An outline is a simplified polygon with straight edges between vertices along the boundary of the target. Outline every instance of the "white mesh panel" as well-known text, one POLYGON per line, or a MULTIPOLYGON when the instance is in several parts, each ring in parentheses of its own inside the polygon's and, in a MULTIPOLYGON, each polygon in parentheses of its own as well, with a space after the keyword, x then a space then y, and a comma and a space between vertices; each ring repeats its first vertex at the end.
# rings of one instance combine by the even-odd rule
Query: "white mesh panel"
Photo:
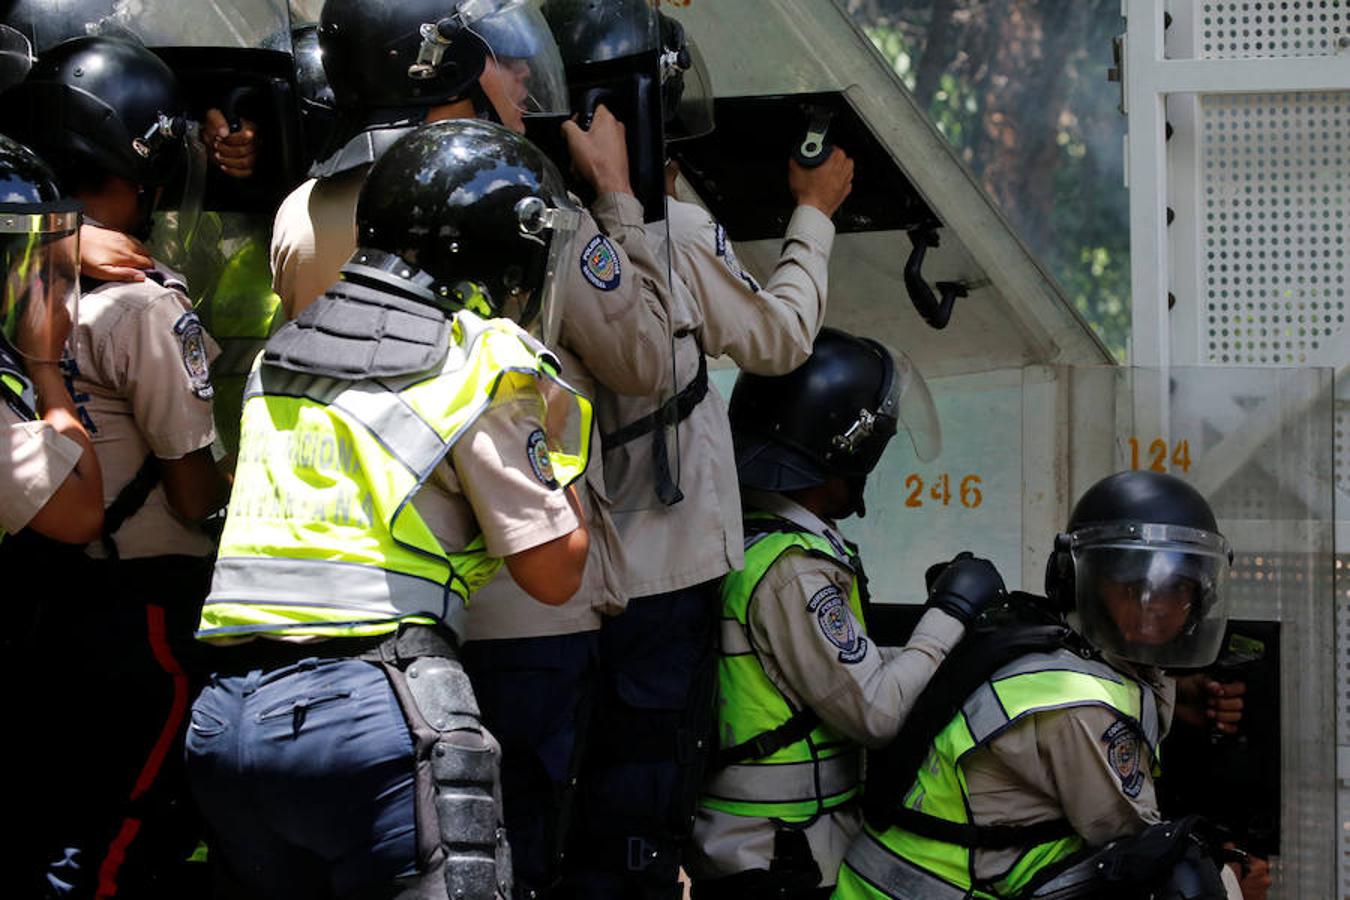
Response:
POLYGON ((1207 361, 1222 364, 1299 365, 1345 326, 1347 210, 1350 206, 1350 96, 1350 92, 1248 95, 1207 95, 1201 98, 1204 184, 1202 216, 1205 246, 1207 361))
POLYGON ((1337 36, 1350 33, 1350 10, 1343 0, 1223 0, 1201 3, 1200 54, 1202 58, 1310 57, 1335 54, 1337 36))

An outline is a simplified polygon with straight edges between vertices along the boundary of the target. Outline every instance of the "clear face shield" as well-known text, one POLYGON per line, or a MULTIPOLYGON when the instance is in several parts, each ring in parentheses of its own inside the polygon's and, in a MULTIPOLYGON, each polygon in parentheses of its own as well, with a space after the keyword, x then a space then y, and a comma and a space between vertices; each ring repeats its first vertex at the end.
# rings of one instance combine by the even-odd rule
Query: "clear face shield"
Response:
POLYGON ((59 363, 64 346, 74 352, 72 324, 78 320, 80 206, 73 201, 36 205, 5 204, 0 195, 0 260, 4 273, 3 293, 0 297, 0 324, 5 338, 24 360, 35 363, 59 363))
POLYGON ((468 29, 484 41, 489 50, 489 57, 480 84, 506 127, 522 134, 526 116, 567 116, 570 111, 565 72, 560 53, 537 0, 471 0, 458 8, 468 29))
POLYGON ((5 25, 0 25, 0 92, 24 80, 35 59, 32 47, 27 37, 15 29, 5 25))
POLYGON ((1059 538, 1068 542, 1074 565, 1076 603, 1084 636, 1098 649, 1136 663, 1165 667, 1197 667, 1211 664, 1219 655, 1227 621, 1226 585, 1233 553, 1225 537, 1208 531, 1171 525, 1120 524, 1088 527, 1059 538))
MULTIPOLYGON (((905 431, 917 457, 924 462, 933 461, 941 452, 941 433, 937 410, 930 391, 922 374, 907 354, 894 350, 879 342, 865 339, 882 353, 889 356, 891 364, 881 402, 875 410, 861 410, 858 418, 844 434, 835 438, 836 445, 851 451, 861 446, 864 440, 874 434, 885 434, 887 439, 901 429, 905 431)), ((867 462, 869 468, 875 465, 884 447, 884 443, 867 462)))
POLYGON ((714 130, 713 85, 704 59, 693 39, 686 39, 683 48, 664 48, 661 57, 661 72, 663 99, 666 121, 666 143, 689 140, 707 135, 714 130))
MULTIPOLYGON (((548 252, 542 277, 533 291, 508 297, 505 312, 547 346, 555 346, 560 334, 566 302, 567 265, 574 257, 576 236, 583 219, 581 211, 570 207, 551 207, 541 198, 533 196, 520 200, 515 207, 522 235, 528 240, 548 245, 548 252)), ((612 259, 609 265, 618 265, 612 259)))

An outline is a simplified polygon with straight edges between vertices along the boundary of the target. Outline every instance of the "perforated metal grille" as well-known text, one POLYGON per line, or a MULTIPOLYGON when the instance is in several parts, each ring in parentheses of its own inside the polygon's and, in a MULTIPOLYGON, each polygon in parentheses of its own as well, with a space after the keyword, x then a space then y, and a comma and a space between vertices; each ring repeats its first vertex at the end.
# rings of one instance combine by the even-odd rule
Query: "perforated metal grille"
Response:
POLYGON ((1204 221, 1208 360, 1213 363, 1272 365, 1295 365, 1309 363, 1309 356, 1344 326, 1346 309, 1347 211, 1350 207, 1350 92, 1252 95, 1207 95, 1201 99, 1204 149, 1204 221))
POLYGON ((1339 0, 1223 0, 1201 3, 1201 57, 1209 58, 1305 57, 1331 55, 1337 52, 1337 41, 1344 35, 1350 35, 1350 2, 1339 0))

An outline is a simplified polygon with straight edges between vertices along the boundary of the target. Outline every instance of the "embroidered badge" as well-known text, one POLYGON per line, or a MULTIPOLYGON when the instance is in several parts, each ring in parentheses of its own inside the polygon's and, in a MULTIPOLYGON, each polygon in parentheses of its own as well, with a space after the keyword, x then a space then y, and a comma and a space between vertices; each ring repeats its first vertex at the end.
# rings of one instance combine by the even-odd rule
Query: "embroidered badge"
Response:
POLYGON ((609 239, 602 235, 595 235, 586 246, 580 260, 581 270, 586 280, 599 290, 612 291, 619 286, 622 274, 621 265, 617 251, 609 239))
POLYGON ((205 342, 205 334, 196 312, 189 311, 180 316, 173 326, 173 330, 178 339, 183 363, 190 380, 193 392, 200 400, 209 400, 215 395, 209 373, 209 360, 205 342))
POLYGON ((1104 732, 1101 739, 1107 746, 1107 755, 1109 764, 1121 783, 1123 792, 1127 797, 1136 798, 1141 792, 1144 780, 1140 737, 1134 727, 1124 720, 1119 720, 1104 732))
POLYGON ((867 639, 857 631, 842 592, 832 584, 816 592, 808 602, 808 610, 815 614, 821 632, 830 643, 839 649, 838 659, 845 664, 855 664, 866 656, 868 646, 867 639))
POLYGON ((761 289, 759 283, 741 266, 729 241, 723 226, 716 225, 716 255, 721 258, 732 273, 745 282, 752 292, 758 293, 761 289))
POLYGON ((551 489, 557 489, 559 485, 555 477, 546 437, 543 429, 537 429, 530 434, 527 440, 527 458, 535 476, 542 484, 551 489))

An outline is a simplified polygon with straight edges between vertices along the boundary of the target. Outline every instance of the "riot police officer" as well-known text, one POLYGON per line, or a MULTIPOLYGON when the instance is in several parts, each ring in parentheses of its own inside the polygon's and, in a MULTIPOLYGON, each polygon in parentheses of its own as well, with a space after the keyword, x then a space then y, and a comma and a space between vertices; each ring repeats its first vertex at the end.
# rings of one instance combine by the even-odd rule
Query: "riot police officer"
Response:
POLYGON ((924 459, 937 450, 936 417, 923 378, 909 361, 875 342, 826 327, 816 338, 811 358, 789 375, 770 378, 742 373, 732 395, 730 413, 746 515, 746 565, 722 582, 717 752, 700 800, 687 867, 695 898, 807 898, 828 896, 848 842, 862 828, 858 803, 861 748, 889 743, 948 651, 960 640, 966 624, 1003 593, 1002 579, 987 561, 967 557, 956 560, 929 594, 928 608, 904 649, 879 648, 865 630, 869 588, 858 551, 839 531, 834 521, 864 511, 863 494, 868 475, 897 431, 906 434, 924 459))
POLYGON ((495 795, 498 754, 458 660, 468 599, 505 564, 517 584, 543 604, 564 603, 579 587, 589 543, 568 488, 587 467, 590 405, 558 377, 558 361, 521 327, 557 318, 558 284, 552 277, 581 221, 552 165, 529 143, 494 124, 450 120, 412 130, 385 152, 369 173, 356 211, 361 243, 336 284, 270 340, 246 393, 238 469, 210 595, 197 636, 224 645, 221 668, 195 703, 188 752, 194 791, 215 833, 214 848, 243 896, 265 898, 375 895, 458 898, 510 896, 511 872, 495 795))
MULTIPOLYGON (((67 385, 102 467, 105 513, 100 539, 85 551, 94 561, 80 590, 86 604, 48 639, 62 639, 80 665, 65 688, 82 691, 94 719, 89 724, 115 736, 92 761, 75 749, 67 763, 85 774, 69 798, 57 831, 49 879, 76 895, 142 893, 192 850, 193 836, 182 827, 181 756, 172 749, 183 733, 190 678, 183 657, 208 581, 214 543, 198 524, 224 501, 224 486, 210 453, 214 431, 209 363, 217 349, 203 330, 176 274, 158 266, 143 283, 87 283, 72 353, 64 362, 67 385), (100 671, 93 684, 77 672, 100 671)), ((63 189, 82 203, 88 221, 118 232, 145 235, 166 183, 185 166, 190 127, 177 81, 164 62, 140 44, 119 38, 88 37, 69 40, 44 52, 24 81, 3 95, 3 122, 51 164, 63 189)))
MULTIPOLYGON (((925 898, 1041 896, 1096 898, 1111 888, 1096 878, 1105 872, 1137 878, 1141 886, 1175 877, 1169 865, 1182 856, 1174 845, 1187 839, 1187 828, 1148 829, 1160 820, 1153 780, 1159 772, 1158 743, 1171 724, 1174 684, 1157 666, 1208 666, 1220 651, 1226 620, 1225 586, 1232 555, 1207 502, 1193 487, 1170 475, 1135 470, 1110 476, 1091 487, 1074 507, 1067 531, 1056 538, 1046 577, 1049 599, 1077 612, 1078 631, 1050 627, 1050 643, 1008 654, 1012 630, 978 649, 987 656, 1006 655, 985 664, 960 650, 933 683, 962 678, 958 662, 975 671, 974 690, 955 698, 955 715, 936 721, 920 763, 904 773, 910 785, 882 798, 847 853, 834 896, 842 898, 925 898), (1162 842, 1125 869, 1092 859, 1063 873, 1057 870, 1084 857, 1078 851, 1142 833, 1139 839, 1162 842)), ((1186 897, 1224 897, 1214 865, 1201 859, 1185 875, 1205 886, 1186 897)))
MULTIPOLYGON (((639 226, 658 257, 671 260, 669 321, 674 340, 664 381, 656 389, 637 392, 603 379, 598 401, 608 499, 625 551, 620 580, 630 600, 624 612, 606 619, 601 629, 601 676, 594 730, 581 771, 581 799, 570 849, 570 890, 579 897, 666 896, 675 893, 679 854, 692 822, 712 716, 718 578, 742 564, 742 532, 731 436, 723 403, 707 380, 705 355, 730 357, 746 370, 767 374, 786 372, 803 361, 823 320, 828 258, 834 230, 829 218, 850 190, 851 166, 844 161, 792 176, 801 200, 772 281, 763 289, 737 262, 723 232, 697 207, 665 206, 662 74, 675 78, 676 68, 662 66, 661 20, 642 0, 550 1, 543 8, 561 48, 579 113, 588 97, 608 97, 625 121, 634 193, 601 195, 591 207, 599 219, 639 226)), ((574 166, 584 176, 590 173, 589 159, 575 159, 574 166)), ((596 111, 595 124, 607 121, 608 112, 596 111)))
POLYGON ((424 122, 481 116, 522 132, 521 116, 527 111, 555 111, 565 107, 561 67, 545 24, 532 4, 509 0, 486 0, 482 2, 426 0, 392 4, 370 0, 329 0, 323 7, 318 32, 323 67, 338 112, 327 154, 311 169, 312 178, 293 191, 276 213, 271 254, 274 290, 281 298, 288 318, 294 318, 330 285, 356 245, 354 210, 361 184, 370 165, 402 134, 424 122), (507 67, 510 60, 521 60, 520 66, 507 67))
POLYGON ((76 544, 94 539, 101 528, 103 513, 101 474, 88 433, 78 417, 58 367, 72 325, 74 301, 78 296, 78 232, 81 216, 78 202, 64 199, 49 168, 28 149, 0 135, 0 178, 5 200, 0 205, 0 266, 6 275, 0 298, 0 387, 3 443, 0 447, 0 536, 29 529, 55 540, 76 544))
MULTIPOLYGON (((0 563, 16 585, 26 583, 17 573, 40 573, 43 580, 29 579, 26 588, 8 592, 8 626, 0 644, 5 683, 16 686, 46 665, 47 657, 37 638, 42 618, 60 617, 72 564, 79 564, 80 545, 97 537, 103 522, 102 477, 95 452, 58 368, 77 312, 80 210, 78 203, 62 197, 53 173, 27 148, 0 136, 0 182, 5 200, 0 206, 0 270, 5 273, 0 292, 0 489, 0 563)), ((50 726, 51 706, 61 701, 45 682, 28 689, 10 691, 7 715, 13 737, 2 749, 4 770, 24 774, 14 785, 10 806, 27 826, 4 843, 3 865, 16 892, 37 896, 42 884, 43 839, 51 807, 42 787, 69 774, 51 766, 45 742, 31 738, 50 726)))

